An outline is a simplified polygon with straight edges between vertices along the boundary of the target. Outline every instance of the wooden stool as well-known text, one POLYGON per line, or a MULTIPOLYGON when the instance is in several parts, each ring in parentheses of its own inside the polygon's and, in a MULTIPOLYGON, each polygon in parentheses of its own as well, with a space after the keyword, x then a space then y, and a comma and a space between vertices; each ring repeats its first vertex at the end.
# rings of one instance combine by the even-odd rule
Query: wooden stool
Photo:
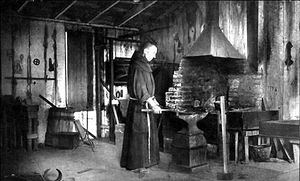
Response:
POLYGON ((33 150, 37 150, 38 148, 37 143, 38 145, 37 140, 38 136, 37 132, 38 122, 38 114, 39 106, 37 105, 29 105, 27 106, 28 118, 28 124, 27 141, 27 149, 29 152, 33 150))

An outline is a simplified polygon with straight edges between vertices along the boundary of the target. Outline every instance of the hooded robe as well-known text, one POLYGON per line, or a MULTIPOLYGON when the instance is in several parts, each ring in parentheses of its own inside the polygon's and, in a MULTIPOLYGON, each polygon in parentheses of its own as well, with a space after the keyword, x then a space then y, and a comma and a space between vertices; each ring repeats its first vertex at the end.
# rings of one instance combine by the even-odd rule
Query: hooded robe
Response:
POLYGON ((146 108, 146 100, 149 98, 154 96, 155 84, 150 65, 146 58, 139 52, 135 52, 131 59, 128 74, 128 78, 127 87, 130 98, 127 113, 127 117, 125 125, 123 145, 121 159, 121 167, 125 167, 126 169, 131 170, 139 168, 145 168, 150 167, 159 163, 159 152, 158 129, 155 121, 153 118, 153 113, 147 113, 140 110, 146 108), (149 119, 146 117, 149 116, 149 119))

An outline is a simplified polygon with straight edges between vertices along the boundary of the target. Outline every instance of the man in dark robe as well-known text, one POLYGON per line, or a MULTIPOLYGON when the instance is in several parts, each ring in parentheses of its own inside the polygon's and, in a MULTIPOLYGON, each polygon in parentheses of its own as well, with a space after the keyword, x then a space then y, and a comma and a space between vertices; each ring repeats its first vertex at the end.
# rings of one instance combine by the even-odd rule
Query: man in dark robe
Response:
POLYGON ((129 170, 137 170, 141 171, 147 168, 159 164, 159 150, 158 131, 156 123, 153 117, 153 113, 159 114, 161 113, 161 109, 158 103, 154 97, 155 84, 151 68, 149 62, 156 56, 157 50, 156 46, 150 43, 145 43, 139 50, 135 52, 131 59, 131 62, 129 67, 127 87, 130 98, 127 114, 127 119, 125 125, 124 137, 121 161, 121 167, 124 167, 129 170), (142 109, 151 109, 151 112, 142 112, 142 109))

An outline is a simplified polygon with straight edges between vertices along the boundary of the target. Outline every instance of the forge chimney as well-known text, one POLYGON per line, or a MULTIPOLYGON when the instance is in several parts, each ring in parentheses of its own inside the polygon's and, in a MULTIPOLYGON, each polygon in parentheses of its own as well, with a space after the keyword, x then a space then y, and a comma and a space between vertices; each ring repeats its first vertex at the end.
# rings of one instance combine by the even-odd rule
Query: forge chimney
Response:
POLYGON ((241 59, 245 59, 246 58, 237 51, 229 41, 223 33, 219 26, 219 2, 217 1, 211 1, 213 2, 208 1, 207 4, 206 23, 204 26, 203 30, 198 38, 188 52, 184 57, 190 57, 211 56, 221 58, 241 59))

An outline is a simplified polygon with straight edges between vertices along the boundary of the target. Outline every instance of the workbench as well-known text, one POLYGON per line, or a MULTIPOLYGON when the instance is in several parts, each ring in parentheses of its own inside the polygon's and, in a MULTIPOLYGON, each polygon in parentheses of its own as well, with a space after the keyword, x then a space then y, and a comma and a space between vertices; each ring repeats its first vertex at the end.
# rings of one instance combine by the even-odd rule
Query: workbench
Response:
POLYGON ((252 111, 248 110, 237 110, 235 111, 228 111, 227 114, 227 130, 231 135, 234 134, 235 154, 235 162, 239 161, 238 160, 238 144, 239 136, 240 134, 243 138, 244 142, 245 158, 245 162, 249 162, 249 137, 254 136, 258 136, 258 144, 260 144, 261 140, 259 136, 260 129, 259 128, 259 123, 263 121, 279 120, 279 113, 277 110, 261 111, 256 110, 252 111))
POLYGON ((275 121, 266 121, 260 122, 259 127, 260 131, 259 136, 273 139, 274 145, 275 143, 275 147, 277 150, 277 143, 281 144, 283 148, 283 150, 287 157, 289 162, 295 161, 294 162, 299 164, 299 152, 300 132, 300 120, 277 120, 275 121), (285 148, 283 144, 284 140, 288 140, 291 145, 292 143, 293 151, 293 158, 290 154, 285 148))

